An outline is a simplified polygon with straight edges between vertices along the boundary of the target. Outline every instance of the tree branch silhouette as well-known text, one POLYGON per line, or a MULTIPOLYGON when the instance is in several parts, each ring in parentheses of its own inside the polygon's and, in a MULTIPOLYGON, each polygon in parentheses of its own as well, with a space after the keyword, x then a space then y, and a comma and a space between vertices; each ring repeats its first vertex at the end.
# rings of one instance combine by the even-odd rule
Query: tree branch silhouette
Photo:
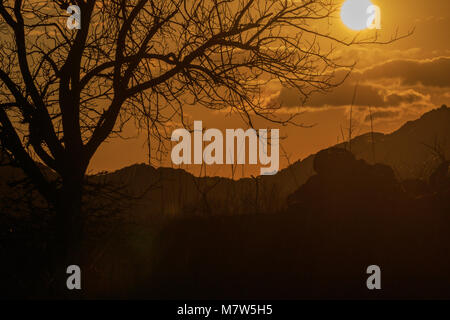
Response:
POLYGON ((381 41, 376 32, 363 39, 360 35, 350 39, 340 38, 327 28, 322 31, 317 26, 334 18, 338 10, 336 1, 326 0, 297 1, 293 0, 163 0, 105 0, 73 1, 82 10, 81 29, 72 31, 65 27, 67 17, 65 1, 1 0, 0 5, 2 28, 7 30, 0 43, 0 140, 3 148, 15 165, 22 169, 49 204, 56 209, 61 220, 61 246, 74 250, 82 232, 83 213, 82 208, 83 185, 89 162, 100 146, 109 138, 119 134, 125 124, 132 118, 138 127, 146 128, 151 122, 151 136, 159 141, 166 139, 170 126, 178 122, 187 127, 184 106, 193 105, 211 110, 230 110, 241 115, 247 125, 252 126, 255 117, 281 124, 296 124, 297 113, 281 116, 276 112, 281 106, 267 104, 262 97, 264 86, 271 81, 277 81, 284 86, 296 88, 304 101, 315 91, 327 91, 343 82, 334 79, 334 71, 346 67, 349 73, 353 66, 339 63, 334 47, 360 44, 389 43, 411 33, 381 41), (42 173, 38 163, 42 163, 52 169, 61 180, 61 184, 54 184, 42 173))

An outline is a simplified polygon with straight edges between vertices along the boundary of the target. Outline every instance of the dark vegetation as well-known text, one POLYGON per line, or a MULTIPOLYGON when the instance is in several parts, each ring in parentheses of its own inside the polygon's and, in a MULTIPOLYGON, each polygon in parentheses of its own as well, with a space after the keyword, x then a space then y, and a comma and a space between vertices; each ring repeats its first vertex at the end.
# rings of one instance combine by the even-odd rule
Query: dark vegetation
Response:
POLYGON ((159 239, 160 257, 148 287, 144 286, 144 292, 151 297, 244 298, 450 298, 450 178, 448 171, 442 176, 439 188, 429 187, 427 193, 413 196, 407 194, 395 177, 392 168, 381 164, 371 165, 362 160, 357 160, 346 150, 333 148, 321 152, 315 156, 314 167, 317 173, 289 197, 289 209, 284 213, 276 215, 254 215, 230 217, 202 218, 192 218, 174 222, 164 230, 159 239), (381 267, 383 276, 383 291, 370 293, 365 286, 366 267, 374 263, 381 267))
MULTIPOLYGON (((90 197, 85 204, 90 212, 95 212, 87 222, 83 250, 83 298, 383 298, 450 298, 450 183, 448 151, 442 139, 426 139, 422 133, 423 140, 416 143, 417 147, 425 145, 424 152, 433 156, 431 164, 427 163, 426 177, 400 179, 394 168, 385 164, 372 163, 352 154, 341 145, 320 152, 313 157, 310 176, 286 198, 284 208, 270 214, 254 209, 263 207, 249 205, 247 214, 214 214, 223 204, 214 203, 214 197, 209 204, 213 214, 206 214, 201 203, 197 203, 197 210, 185 215, 162 214, 158 208, 143 210, 154 192, 164 188, 168 198, 167 175, 188 182, 194 178, 182 170, 152 169, 162 177, 140 185, 141 172, 129 177, 128 185, 112 173, 90 177, 90 197), (382 291, 368 291, 365 285, 367 265, 378 264, 382 271, 382 291)), ((37 198, 24 202, 27 186, 25 182, 9 185, 4 181, 20 180, 20 173, 2 167, 1 197, 0 236, 1 285, 5 297, 54 298, 52 265, 54 236, 51 212, 40 206, 37 198)), ((411 138, 424 127, 436 129, 440 120, 449 113, 446 107, 424 115, 420 120, 406 124, 397 133, 406 130, 411 138), (434 118, 434 126, 429 125, 434 118)), ((362 149, 357 143, 366 137, 355 138, 352 149, 355 154, 362 149)), ((253 200, 254 194, 235 194, 253 200)), ((244 182, 236 181, 235 188, 239 189, 244 182)), ((229 202, 238 202, 240 198, 230 198, 229 202)), ((293 168, 288 168, 278 174, 285 174, 293 168)), ((448 122, 443 128, 448 131, 448 122)))

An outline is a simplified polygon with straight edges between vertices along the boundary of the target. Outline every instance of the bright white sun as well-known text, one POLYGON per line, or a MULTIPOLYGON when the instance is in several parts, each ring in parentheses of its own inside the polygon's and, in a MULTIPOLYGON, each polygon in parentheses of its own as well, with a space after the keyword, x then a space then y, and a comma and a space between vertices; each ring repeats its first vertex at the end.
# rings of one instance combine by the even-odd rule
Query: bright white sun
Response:
POLYGON ((367 22, 370 16, 367 12, 368 8, 373 5, 370 0, 346 0, 344 4, 342 5, 341 10, 341 18, 344 24, 349 28, 355 30, 362 30, 368 28, 367 22))

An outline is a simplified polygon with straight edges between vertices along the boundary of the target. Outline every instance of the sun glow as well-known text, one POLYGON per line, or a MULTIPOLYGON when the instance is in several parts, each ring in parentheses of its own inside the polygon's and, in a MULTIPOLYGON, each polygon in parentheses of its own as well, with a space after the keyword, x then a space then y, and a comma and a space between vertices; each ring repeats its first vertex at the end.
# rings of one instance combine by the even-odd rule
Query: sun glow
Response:
POLYGON ((368 9, 373 5, 370 0, 346 0, 343 4, 341 8, 341 18, 344 24, 349 28, 353 30, 359 31, 360 30, 367 29, 369 24, 368 19, 372 16, 368 13, 368 9))

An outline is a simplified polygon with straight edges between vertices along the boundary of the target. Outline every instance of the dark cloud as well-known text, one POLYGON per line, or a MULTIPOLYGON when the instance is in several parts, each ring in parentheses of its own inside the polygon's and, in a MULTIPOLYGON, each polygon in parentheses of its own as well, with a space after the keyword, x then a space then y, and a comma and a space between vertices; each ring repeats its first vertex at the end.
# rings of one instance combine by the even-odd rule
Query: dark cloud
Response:
POLYGON ((380 64, 365 70, 361 74, 361 78, 368 80, 381 79, 388 79, 393 78, 400 79, 402 84, 406 86, 409 86, 421 84, 424 86, 443 87, 450 87, 450 57, 439 57, 439 58, 420 60, 395 60, 380 64))
MULTIPOLYGON (((387 88, 379 87, 369 84, 359 84, 357 90, 354 105, 380 107, 394 107, 399 106, 404 103, 415 103, 424 100, 426 97, 420 93, 410 89, 402 91, 391 91, 387 88)), ((350 80, 338 87, 327 93, 314 93, 306 103, 306 106, 313 107, 338 106, 346 106, 351 105, 356 83, 350 80)), ((301 105, 301 101, 300 96, 296 90, 289 88, 282 88, 276 100, 285 107, 297 107, 301 105)))
POLYGON ((378 119, 391 118, 395 118, 399 116, 400 115, 400 111, 375 111, 377 112, 373 112, 372 115, 367 115, 364 120, 366 122, 370 122, 372 117, 373 122, 374 121, 378 119))
MULTIPOLYGON (((308 105, 316 107, 328 105, 331 106, 343 106, 351 104, 356 84, 352 81, 348 81, 336 88, 331 92, 327 94, 316 94, 308 101, 308 105)), ((381 90, 370 85, 360 84, 357 89, 354 104, 359 105, 386 106, 381 90)))
MULTIPOLYGON (((356 71, 340 86, 326 93, 314 93, 304 105, 311 107, 340 106, 347 106, 351 104, 355 86, 358 78, 359 83, 354 105, 359 106, 371 106, 376 108, 397 107, 405 104, 428 103, 430 94, 437 89, 441 90, 450 87, 450 57, 439 57, 434 59, 414 60, 392 60, 360 71, 356 71)), ((302 106, 301 97, 295 89, 287 88, 282 88, 275 100, 286 108, 302 106)), ((346 71, 337 71, 336 78, 341 79, 346 71)))
POLYGON ((384 106, 398 106, 404 103, 410 104, 418 102, 424 100, 426 97, 420 93, 417 92, 413 90, 408 90, 406 91, 390 93, 389 93, 384 96, 384 100, 385 102, 384 106))

